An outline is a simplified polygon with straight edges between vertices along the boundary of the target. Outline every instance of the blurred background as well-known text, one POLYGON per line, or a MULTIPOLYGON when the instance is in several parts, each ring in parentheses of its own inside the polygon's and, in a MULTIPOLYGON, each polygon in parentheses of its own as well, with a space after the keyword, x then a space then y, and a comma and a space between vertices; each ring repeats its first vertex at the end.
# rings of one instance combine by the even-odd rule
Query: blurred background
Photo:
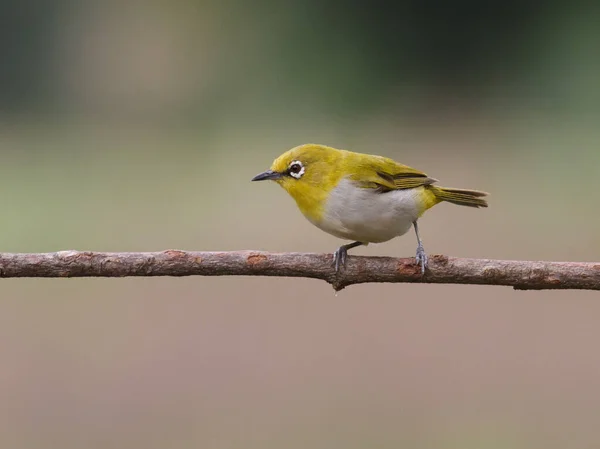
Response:
MULTIPOLYGON (((282 152, 306 141, 388 156, 427 172, 449 186, 490 191, 490 209, 478 210, 442 205, 430 211, 419 223, 427 252, 461 257, 597 261, 599 245, 600 135, 600 7, 592 2, 474 1, 268 1, 30 1, 0 1, 0 205, 0 249, 7 252, 40 252, 72 249, 105 251, 208 250, 333 251, 342 242, 309 225, 283 190, 273 184, 248 182, 282 152)), ((505 287, 422 285, 358 285, 336 294, 325 282, 301 279, 196 277, 181 279, 13 279, 0 281, 0 446, 9 448, 365 448, 598 448, 600 408, 600 298, 597 292, 517 292, 505 287)), ((396 240, 355 250, 354 254, 414 256, 415 240, 411 234, 396 240)))

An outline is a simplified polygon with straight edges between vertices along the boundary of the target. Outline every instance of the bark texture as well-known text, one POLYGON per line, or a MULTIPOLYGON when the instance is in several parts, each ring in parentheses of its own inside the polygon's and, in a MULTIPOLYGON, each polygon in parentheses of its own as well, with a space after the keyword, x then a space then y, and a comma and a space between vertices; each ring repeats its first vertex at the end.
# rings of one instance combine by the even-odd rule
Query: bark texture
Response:
POLYGON ((0 253, 0 277, 7 278, 34 277, 38 278, 160 276, 277 276, 321 279, 331 284, 336 291, 353 284, 376 282, 395 282, 492 285, 509 286, 520 290, 571 289, 600 290, 600 262, 554 262, 454 258, 437 254, 429 258, 429 268, 423 277, 413 258, 403 258, 349 256, 346 268, 336 275, 332 267, 332 256, 328 254, 288 253, 272 253, 256 251, 214 252, 199 252, 172 250, 161 252, 127 253, 114 253, 67 251, 52 253, 24 253, 20 254, 0 253))

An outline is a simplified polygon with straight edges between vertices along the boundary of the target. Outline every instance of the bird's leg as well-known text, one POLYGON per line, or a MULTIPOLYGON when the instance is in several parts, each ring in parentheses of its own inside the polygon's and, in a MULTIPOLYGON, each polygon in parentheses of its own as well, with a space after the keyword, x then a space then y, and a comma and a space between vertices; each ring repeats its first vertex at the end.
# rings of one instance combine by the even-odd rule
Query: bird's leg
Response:
POLYGON ((340 246, 333 254, 333 264, 337 273, 339 271, 340 265, 346 267, 347 251, 350 249, 363 245, 363 243, 358 241, 352 243, 340 246))
POLYGON ((422 275, 424 274, 426 269, 428 265, 428 258, 426 254, 421 240, 419 234, 417 221, 415 220, 413 223, 418 244, 416 251, 416 263, 421 266, 422 275))

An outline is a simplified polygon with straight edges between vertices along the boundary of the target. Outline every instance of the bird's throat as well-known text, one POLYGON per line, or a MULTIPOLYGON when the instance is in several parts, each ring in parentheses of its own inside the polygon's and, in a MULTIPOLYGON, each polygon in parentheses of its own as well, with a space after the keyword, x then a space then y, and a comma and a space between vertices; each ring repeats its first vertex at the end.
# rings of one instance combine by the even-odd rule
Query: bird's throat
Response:
POLYGON ((286 189, 290 195, 296 201, 297 205, 304 216, 310 221, 314 223, 319 223, 323 216, 327 194, 322 188, 310 185, 293 185, 286 189))

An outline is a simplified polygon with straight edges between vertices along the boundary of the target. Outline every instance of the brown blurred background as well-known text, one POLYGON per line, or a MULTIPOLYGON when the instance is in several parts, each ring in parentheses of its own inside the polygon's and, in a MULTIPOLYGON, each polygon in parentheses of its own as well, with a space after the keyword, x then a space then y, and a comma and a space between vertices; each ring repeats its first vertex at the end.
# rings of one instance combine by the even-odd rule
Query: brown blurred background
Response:
MULTIPOLYGON (((341 242, 309 225, 283 190, 272 184, 251 184, 249 180, 286 149, 308 141, 384 155, 423 170, 450 186, 491 191, 489 210, 473 210, 444 204, 427 213, 420 225, 427 252, 467 257, 588 261, 599 260, 600 119, 600 8, 581 2, 508 1, 499 4, 471 1, 400 1, 395 3, 347 1, 134 1, 0 1, 0 162, 0 250, 10 252, 78 250, 121 251, 259 249, 263 250, 332 252, 341 242)), ((600 446, 600 296, 591 292, 519 292, 500 287, 412 285, 359 285, 336 294, 323 282, 297 279, 199 278, 177 279, 104 279, 4 280, 0 282, 0 446, 8 448, 461 448, 591 448, 600 446)), ((355 250, 356 254, 412 256, 416 247, 413 234, 390 242, 355 250)))

